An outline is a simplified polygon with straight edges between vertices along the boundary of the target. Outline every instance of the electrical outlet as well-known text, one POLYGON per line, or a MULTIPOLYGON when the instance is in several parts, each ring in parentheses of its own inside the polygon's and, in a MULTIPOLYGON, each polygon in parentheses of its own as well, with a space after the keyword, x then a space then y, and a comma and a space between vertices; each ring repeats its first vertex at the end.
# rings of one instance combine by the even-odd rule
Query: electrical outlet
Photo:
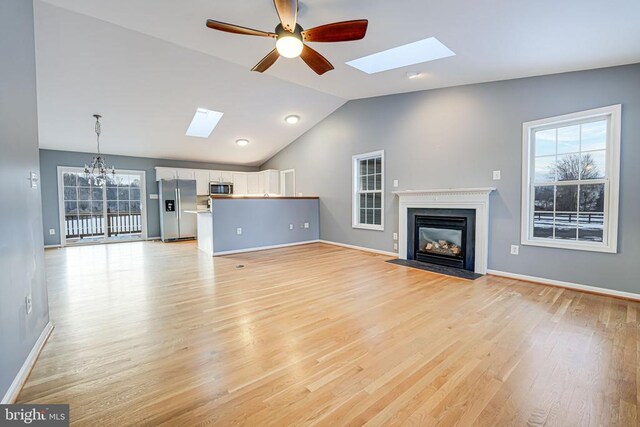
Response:
POLYGON ((55 235, 55 229, 51 228, 50 230, 49 228, 49 235, 55 235))
POLYGON ((394 232, 393 235, 393 240, 397 241, 398 239, 398 234, 394 232))
POLYGON ((517 245, 511 245, 511 248, 510 253, 513 255, 519 255, 519 246, 517 245))
POLYGON ((393 187, 396 188, 399 186, 399 181, 397 180, 393 180, 393 187))
POLYGON ((493 171, 493 180, 501 180, 501 171, 499 170, 495 170, 497 171, 493 171))
POLYGON ((236 231, 237 235, 242 235, 242 228, 237 228, 236 231))
POLYGON ((394 243, 393 248, 395 249, 393 250, 398 250, 398 243, 394 243))
POLYGON ((304 223, 304 228, 307 229, 309 228, 309 223, 307 222, 304 223))
POLYGON ((26 313, 29 314, 31 313, 32 309, 32 299, 31 294, 30 294, 25 297, 26 313))
POLYGON ((294 229, 294 225, 293 224, 289 224, 289 229, 292 230, 294 229))

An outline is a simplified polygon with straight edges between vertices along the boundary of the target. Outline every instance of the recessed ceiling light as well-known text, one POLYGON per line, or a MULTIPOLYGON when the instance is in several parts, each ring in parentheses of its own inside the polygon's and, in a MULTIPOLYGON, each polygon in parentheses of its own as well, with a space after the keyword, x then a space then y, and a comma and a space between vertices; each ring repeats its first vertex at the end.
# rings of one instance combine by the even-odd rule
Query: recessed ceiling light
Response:
POLYGON ((237 141, 236 139, 236 144, 243 147, 248 145, 249 144, 249 140, 245 139, 238 139, 237 141))
POLYGON ((421 73, 415 72, 407 72, 406 74, 407 78, 412 79, 416 79, 421 76, 421 73))
POLYGON ((189 136, 203 138, 208 138, 222 117, 223 113, 202 108, 198 108, 186 132, 186 136, 189 136))
POLYGON ((366 73, 371 74, 421 63, 447 57, 456 55, 438 40, 434 36, 426 39, 393 48, 364 57, 345 63, 366 73))
POLYGON ((300 116, 296 115, 289 115, 285 117, 285 122, 289 124, 297 124, 300 120, 300 116))

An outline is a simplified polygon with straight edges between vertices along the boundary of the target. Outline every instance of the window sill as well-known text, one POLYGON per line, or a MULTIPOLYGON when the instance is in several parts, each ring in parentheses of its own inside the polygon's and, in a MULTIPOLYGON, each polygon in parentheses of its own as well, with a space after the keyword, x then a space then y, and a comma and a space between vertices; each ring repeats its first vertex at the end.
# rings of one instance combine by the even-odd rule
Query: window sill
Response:
POLYGON ((352 224, 352 228, 357 229, 361 229, 379 231, 384 231, 384 226, 382 225, 376 225, 356 224, 352 224))
POLYGON ((587 243, 588 242, 582 243, 567 241, 548 240, 536 239, 522 239, 521 244, 525 246, 532 246, 552 248, 584 251, 606 253, 617 253, 617 248, 611 245, 587 243))

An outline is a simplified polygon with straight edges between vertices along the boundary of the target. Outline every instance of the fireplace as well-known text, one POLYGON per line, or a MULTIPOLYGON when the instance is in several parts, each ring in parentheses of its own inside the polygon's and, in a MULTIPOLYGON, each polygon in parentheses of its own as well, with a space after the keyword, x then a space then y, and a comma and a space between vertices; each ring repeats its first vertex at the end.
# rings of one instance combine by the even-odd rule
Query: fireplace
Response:
MULTIPOLYGON (((458 217, 462 216, 467 218, 467 225, 464 269, 477 274, 483 274, 487 273, 488 251, 489 214, 490 193, 494 191, 493 187, 484 188, 459 188, 394 191, 399 200, 398 231, 398 260, 411 260, 411 263, 422 264, 415 259, 416 250, 415 245, 415 217, 416 213, 426 216, 443 216, 458 217)), ((424 263, 425 267, 431 264, 424 263)))
POLYGON ((473 272, 475 268, 475 210, 471 209, 409 209, 407 221, 407 244, 407 259, 461 269, 473 272))

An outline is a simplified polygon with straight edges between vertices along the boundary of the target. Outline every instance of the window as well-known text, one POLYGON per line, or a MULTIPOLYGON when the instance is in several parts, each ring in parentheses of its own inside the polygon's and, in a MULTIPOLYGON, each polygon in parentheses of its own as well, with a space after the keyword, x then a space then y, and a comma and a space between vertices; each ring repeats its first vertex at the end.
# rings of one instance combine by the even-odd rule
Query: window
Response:
POLYGON ((353 219, 352 226, 355 228, 378 230, 382 231, 384 228, 384 151, 377 151, 375 152, 353 156, 353 219))
POLYGON ((523 159, 522 244, 571 249, 617 253, 617 237, 621 106, 617 105, 523 124, 523 159))

